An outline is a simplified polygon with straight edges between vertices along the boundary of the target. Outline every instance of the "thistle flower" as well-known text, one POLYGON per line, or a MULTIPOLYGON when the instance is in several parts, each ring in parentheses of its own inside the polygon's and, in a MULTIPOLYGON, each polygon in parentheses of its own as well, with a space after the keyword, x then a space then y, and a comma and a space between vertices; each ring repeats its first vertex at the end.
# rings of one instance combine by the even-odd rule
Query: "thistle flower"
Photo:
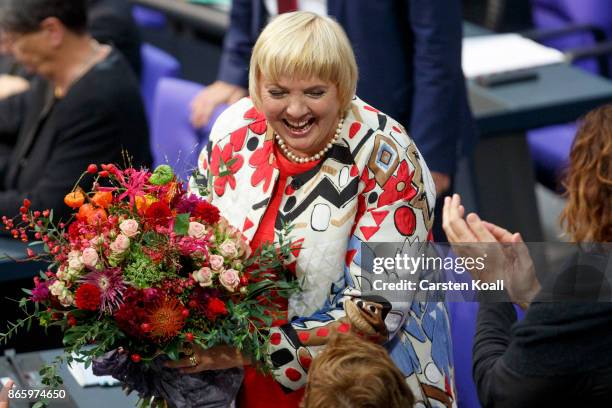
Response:
POLYGON ((117 268, 113 268, 100 271, 95 271, 91 272, 84 277, 84 282, 95 285, 100 291, 101 311, 111 313, 118 308, 121 303, 121 296, 126 287, 122 277, 121 269, 117 268))

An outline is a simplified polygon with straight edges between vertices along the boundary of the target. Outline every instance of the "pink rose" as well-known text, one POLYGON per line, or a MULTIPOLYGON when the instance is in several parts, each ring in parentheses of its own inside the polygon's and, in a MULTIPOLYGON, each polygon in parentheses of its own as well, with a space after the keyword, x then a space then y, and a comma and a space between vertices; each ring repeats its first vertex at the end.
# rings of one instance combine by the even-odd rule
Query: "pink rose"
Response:
POLYGON ((110 248, 112 252, 118 253, 122 253, 126 251, 129 247, 130 245, 130 239, 126 236, 122 234, 119 234, 113 243, 111 243, 110 248))
POLYGON ((193 278, 203 287, 211 286, 212 284, 212 271, 209 267, 204 267, 194 272, 193 273, 193 278))
POLYGON ((238 256, 240 257, 244 256, 248 258, 249 257, 251 256, 251 249, 247 241, 241 237, 238 240, 238 256))
POLYGON ((189 223, 188 232, 188 236, 199 239, 205 236, 206 234, 206 228, 203 224, 196 222, 191 222, 189 223))
POLYGON ((90 268, 95 268, 98 262, 99 258, 97 251, 93 248, 89 247, 84 250, 82 255, 82 259, 83 263, 86 266, 90 268))
POLYGON ((223 256, 217 255, 210 255, 209 257, 209 261, 210 265, 213 270, 217 271, 223 268, 224 260, 223 256))
POLYGON ((220 283, 229 291, 232 292, 237 288, 240 282, 239 272, 233 269, 228 269, 220 273, 219 278, 220 283))
POLYGON ((121 231, 126 237, 130 238, 138 234, 139 225, 137 221, 133 219, 126 219, 120 223, 119 227, 121 231))
POLYGON ((81 260, 81 256, 77 257, 69 258, 68 265, 68 269, 72 269, 74 271, 80 271, 83 267, 83 263, 81 260))
POLYGON ((226 240, 226 241, 222 243, 219 247, 219 252, 225 257, 231 259, 235 258, 238 254, 238 250, 235 243, 234 242, 230 240, 226 240))

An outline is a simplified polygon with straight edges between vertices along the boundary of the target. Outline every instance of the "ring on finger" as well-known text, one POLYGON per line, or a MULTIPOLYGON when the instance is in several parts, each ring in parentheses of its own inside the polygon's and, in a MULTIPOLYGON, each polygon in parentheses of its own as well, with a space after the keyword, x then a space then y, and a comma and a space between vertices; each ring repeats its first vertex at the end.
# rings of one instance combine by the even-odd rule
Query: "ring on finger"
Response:
POLYGON ((183 354, 186 356, 192 356, 194 353, 194 351, 191 345, 192 344, 187 343, 183 348, 183 354))
POLYGON ((194 354, 190 356, 189 360, 192 366, 197 366, 199 363, 199 361, 196 355, 194 354))

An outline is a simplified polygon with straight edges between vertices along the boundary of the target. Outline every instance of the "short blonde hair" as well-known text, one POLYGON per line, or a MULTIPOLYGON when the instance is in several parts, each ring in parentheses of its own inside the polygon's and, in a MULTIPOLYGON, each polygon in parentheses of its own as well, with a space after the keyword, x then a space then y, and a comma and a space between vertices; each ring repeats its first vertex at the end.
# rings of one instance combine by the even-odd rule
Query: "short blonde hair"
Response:
POLYGON ((337 86, 340 105, 343 109, 348 109, 356 90, 358 71, 354 53, 345 32, 337 22, 328 17, 320 16, 310 12, 299 11, 279 15, 262 31, 255 45, 251 56, 249 78, 249 91, 255 106, 261 109, 261 96, 259 92, 259 81, 262 75, 269 80, 276 82, 282 77, 305 79, 315 78, 333 83, 337 86))
POLYGON ((410 407, 414 405, 414 397, 407 385, 403 375, 390 358, 387 351, 381 346, 362 339, 352 334, 340 334, 331 339, 326 348, 315 357, 310 367, 304 397, 300 405, 301 408, 335 407, 342 408, 371 408, 375 407, 398 408, 410 407))

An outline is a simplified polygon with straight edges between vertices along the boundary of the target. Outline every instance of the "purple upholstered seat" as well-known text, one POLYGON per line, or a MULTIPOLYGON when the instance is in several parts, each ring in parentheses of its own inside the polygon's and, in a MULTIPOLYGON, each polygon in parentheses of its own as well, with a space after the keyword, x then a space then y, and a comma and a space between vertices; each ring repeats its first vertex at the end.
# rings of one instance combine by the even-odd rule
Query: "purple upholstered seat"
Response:
MULTIPOLYGON (((608 40, 612 39, 612 14, 609 10, 610 4, 609 0, 531 0, 532 8, 532 16, 534 24, 537 29, 552 29, 564 27, 570 25, 589 25, 601 30, 608 40)), ((592 33, 581 31, 544 41, 546 45, 562 50, 566 50, 572 48, 587 47, 595 44, 595 39, 592 33)), ((577 62, 576 65, 593 73, 608 74, 599 72, 595 59, 590 59, 577 62)))
POLYGON ((553 126, 528 131, 527 138, 537 178, 543 184, 551 189, 561 191, 559 182, 569 162, 569 155, 575 135, 577 126, 574 122, 570 124, 553 126))
POLYGON ((132 8, 132 15, 136 23, 139 27, 153 29, 159 29, 165 27, 167 21, 165 14, 159 11, 146 7, 135 5, 132 8))
POLYGON ((150 125, 151 121, 152 108, 158 83, 163 77, 178 77, 180 74, 180 64, 176 58, 162 50, 149 44, 143 44, 141 49, 142 63, 141 86, 141 92, 145 108, 150 125))
MULTIPOLYGON (((612 40, 612 17, 609 0, 531 0, 533 21, 537 29, 554 29, 572 25, 589 25, 601 31, 605 36, 606 41, 612 40)), ((575 134, 576 124, 568 124, 536 129, 528 132, 527 138, 531 153, 537 178, 541 183, 554 190, 561 191, 560 177, 568 162, 569 154, 575 134)), ((563 51, 568 49, 589 47, 595 44, 596 39, 592 32, 586 31, 580 31, 544 41, 545 44, 563 51)), ((592 73, 602 75, 611 75, 609 69, 612 65, 612 58, 608 58, 608 72, 600 72, 596 59, 589 59, 578 61, 575 65, 592 73)))
POLYGON ((220 113, 225 109, 226 105, 221 106, 216 109, 209 124, 200 130, 194 129, 190 121, 190 104, 195 95, 205 87, 199 84, 183 80, 171 78, 164 78, 159 83, 154 102, 151 131, 151 142, 155 166, 161 164, 171 164, 185 181, 196 167, 198 154, 208 141, 208 136, 214 122, 220 113))

